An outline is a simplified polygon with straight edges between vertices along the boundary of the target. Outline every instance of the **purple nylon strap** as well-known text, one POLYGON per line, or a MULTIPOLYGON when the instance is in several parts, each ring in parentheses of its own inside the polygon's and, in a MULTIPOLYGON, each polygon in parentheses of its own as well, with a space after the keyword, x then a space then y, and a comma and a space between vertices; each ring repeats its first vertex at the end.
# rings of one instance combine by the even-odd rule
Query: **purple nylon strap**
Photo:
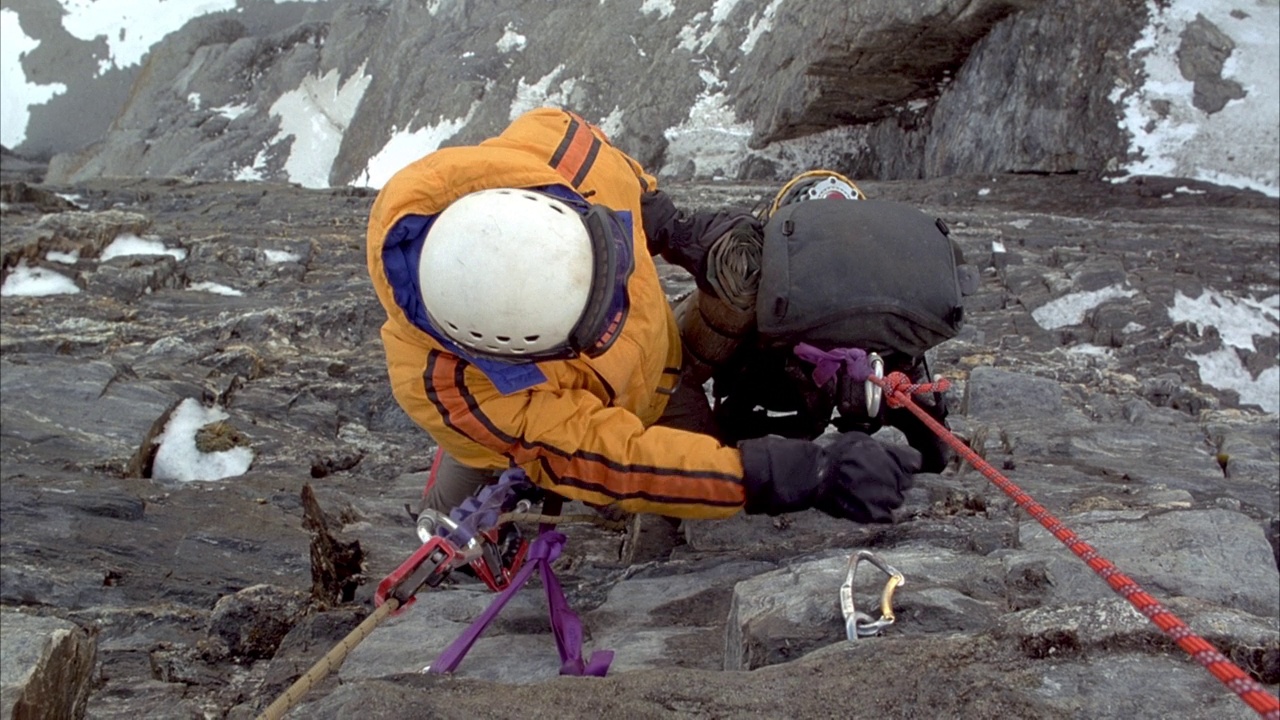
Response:
POLYGON ((547 596, 550 620, 561 662, 560 675, 584 675, 604 677, 614 656, 611 650, 594 651, 587 663, 583 661, 581 648, 583 639, 582 625, 578 617, 569 607, 557 578, 550 565, 560 554, 566 541, 565 535, 555 531, 542 532, 532 543, 524 565, 505 591, 496 597, 486 609, 426 670, 432 673, 451 673, 456 669, 473 645, 506 604, 530 577, 536 566, 539 570, 547 596))
POLYGON ((482 528, 495 527, 506 500, 519 486, 531 484, 524 472, 521 468, 511 468, 503 472, 496 484, 483 487, 476 494, 469 497, 451 511, 449 517, 457 523, 457 528, 446 535, 446 539, 459 548, 466 546, 473 538, 480 534, 482 528))
POLYGON ((836 348, 827 352, 806 343, 800 342, 794 347, 793 352, 800 359, 815 365, 812 375, 815 384, 821 387, 833 378, 843 368, 854 382, 865 382, 871 374, 872 370, 866 351, 855 348, 836 348))

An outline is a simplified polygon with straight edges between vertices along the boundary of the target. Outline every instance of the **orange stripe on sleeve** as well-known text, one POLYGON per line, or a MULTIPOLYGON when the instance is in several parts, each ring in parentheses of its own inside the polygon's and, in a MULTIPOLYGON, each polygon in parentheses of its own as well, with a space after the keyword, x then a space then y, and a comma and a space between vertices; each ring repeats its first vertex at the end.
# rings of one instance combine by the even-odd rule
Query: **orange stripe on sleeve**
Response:
POLYGON ((743 490, 738 478, 696 472, 630 467, 612 468, 604 461, 578 455, 568 457, 551 455, 544 457, 544 464, 553 472, 560 483, 605 495, 613 500, 642 499, 652 503, 709 505, 739 508, 743 502, 743 490))
POLYGON ((426 385, 428 397, 436 407, 446 425, 475 442, 500 454, 510 454, 517 443, 517 439, 507 435, 477 416, 467 399, 467 395, 459 386, 466 366, 455 356, 432 350, 428 358, 426 385))
POLYGON ((427 367, 427 394, 448 427, 476 443, 523 465, 535 462, 545 471, 543 481, 556 491, 569 497, 599 504, 616 503, 649 512, 665 512, 691 516, 707 516, 733 512, 740 508, 744 500, 739 468, 724 467, 720 469, 669 467, 636 464, 623 458, 613 458, 585 448, 566 449, 541 440, 515 436, 500 427, 488 417, 466 385, 465 371, 467 363, 449 354, 436 351, 429 356, 427 367))

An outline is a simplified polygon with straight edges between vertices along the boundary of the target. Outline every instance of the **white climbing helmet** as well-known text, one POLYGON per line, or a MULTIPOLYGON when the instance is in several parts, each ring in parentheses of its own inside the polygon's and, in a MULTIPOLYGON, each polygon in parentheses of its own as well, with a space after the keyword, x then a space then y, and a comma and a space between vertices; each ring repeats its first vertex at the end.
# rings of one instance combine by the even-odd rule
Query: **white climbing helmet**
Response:
POLYGON ((847 199, 864 200, 866 196, 854 181, 843 175, 829 170, 819 169, 803 173, 790 180, 776 195, 768 214, 771 215, 782 207, 798 202, 814 199, 847 199))
POLYGON ((426 234, 417 272, 424 306, 433 326, 453 341, 479 355, 511 359, 550 359, 599 354, 611 343, 617 332, 607 333, 609 303, 616 297, 616 244, 607 237, 597 239, 593 228, 602 228, 603 207, 583 215, 567 203, 540 191, 504 188, 476 191, 457 199, 438 215, 426 234))

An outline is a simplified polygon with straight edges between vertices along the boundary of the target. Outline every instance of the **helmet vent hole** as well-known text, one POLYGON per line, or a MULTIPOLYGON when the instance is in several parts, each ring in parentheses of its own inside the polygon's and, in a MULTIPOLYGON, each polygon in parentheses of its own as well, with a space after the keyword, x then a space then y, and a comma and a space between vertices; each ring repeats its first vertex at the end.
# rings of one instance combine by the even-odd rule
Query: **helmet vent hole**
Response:
POLYGON ((525 342, 533 343, 537 341, 541 337, 538 335, 530 335, 523 338, 525 342))
POLYGON ((501 343, 509 343, 511 339, 509 336, 502 336, 500 335, 495 337, 496 340, 501 343))
POLYGON ((475 331, 469 331, 472 338, 479 340, 483 339, 484 336, 480 333, 475 331))
POLYGON ((456 325, 452 323, 446 323, 450 330, 457 332, 459 331, 459 327, 456 325))

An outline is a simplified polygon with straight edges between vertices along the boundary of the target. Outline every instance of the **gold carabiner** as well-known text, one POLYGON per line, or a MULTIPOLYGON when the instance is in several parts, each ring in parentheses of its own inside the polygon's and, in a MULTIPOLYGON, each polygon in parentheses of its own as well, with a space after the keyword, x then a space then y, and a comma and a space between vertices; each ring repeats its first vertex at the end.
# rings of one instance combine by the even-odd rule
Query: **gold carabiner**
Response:
POLYGON ((847 576, 840 590, 841 603, 846 625, 846 633, 849 640, 877 635, 896 620, 892 605, 893 594, 898 587, 905 584, 905 578, 901 573, 868 550, 860 550, 851 556, 847 576), (877 619, 856 609, 853 597, 853 591, 857 567, 864 560, 869 562, 889 576, 881 593, 880 604, 881 617, 877 619))

